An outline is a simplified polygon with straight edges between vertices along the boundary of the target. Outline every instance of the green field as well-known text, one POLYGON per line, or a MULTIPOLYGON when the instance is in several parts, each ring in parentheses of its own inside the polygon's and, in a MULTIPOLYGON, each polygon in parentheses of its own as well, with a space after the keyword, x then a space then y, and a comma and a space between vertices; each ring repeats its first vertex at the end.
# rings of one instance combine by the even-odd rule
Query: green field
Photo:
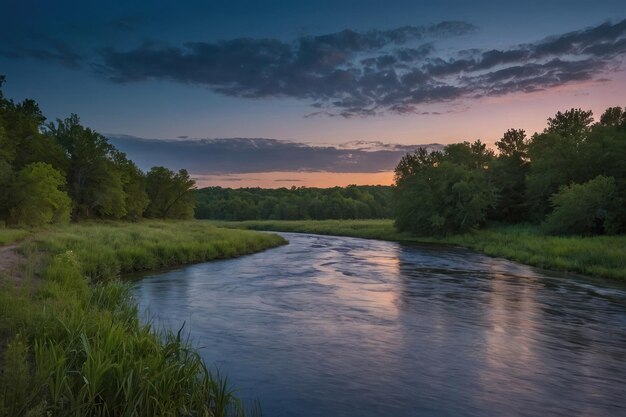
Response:
POLYGON ((548 269, 574 272, 588 275, 622 280, 626 280, 626 236, 561 237, 544 235, 536 227, 527 225, 495 226, 470 232, 465 234, 448 236, 439 238, 429 237, 421 238, 398 232, 394 229, 392 220, 330 220, 326 221, 255 221, 233 222, 211 222, 222 227, 241 228, 259 230, 297 232, 346 236, 404 242, 436 242, 462 246, 477 250, 492 256, 502 257, 523 263, 548 269))
POLYGON ((254 404, 246 408, 234 395, 225 379, 208 370, 196 351, 182 335, 158 330, 139 320, 136 306, 130 298, 130 287, 118 279, 122 273, 167 267, 188 263, 235 257, 283 244, 285 240, 275 235, 242 230, 220 229, 204 222, 189 221, 179 222, 146 221, 139 223, 87 223, 53 227, 36 231, 21 244, 23 267, 18 275, 1 277, 0 306, 0 416, 72 416, 83 415, 106 416, 158 415, 237 416, 255 414, 258 410, 254 404))

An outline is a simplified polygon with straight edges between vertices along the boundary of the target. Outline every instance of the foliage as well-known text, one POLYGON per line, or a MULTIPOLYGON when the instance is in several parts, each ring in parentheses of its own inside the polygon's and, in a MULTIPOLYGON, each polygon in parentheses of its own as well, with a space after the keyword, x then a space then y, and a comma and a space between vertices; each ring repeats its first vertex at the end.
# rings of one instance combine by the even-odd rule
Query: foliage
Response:
MULTIPOLYGON (((544 133, 533 136, 529 149, 531 165, 527 180, 527 196, 537 220, 542 220, 552 209, 551 196, 559 191, 560 187, 574 183, 581 184, 601 175, 614 178, 619 190, 626 190, 626 129, 621 128, 619 112, 614 108, 610 108, 601 117, 601 122, 590 125, 591 112, 584 112, 574 109, 561 114, 559 127, 550 126, 544 133), (572 127, 563 126, 566 121, 572 121, 572 127)), ((620 191, 616 197, 623 198, 626 191, 620 191)))
POLYGON ((352 185, 347 187, 335 187, 326 189, 302 187, 271 189, 252 188, 238 189, 227 189, 219 187, 209 187, 196 191, 198 205, 196 209, 196 218, 230 220, 274 219, 279 220, 318 219, 354 219, 387 218, 392 216, 391 201, 391 186, 360 186, 352 185))
POLYGON ((498 157, 492 161, 490 177, 498 196, 496 204, 488 215, 490 219, 512 223, 522 221, 528 217, 528 206, 526 198, 526 178, 529 168, 528 146, 529 142, 523 129, 509 129, 495 144, 499 152, 498 157))
POLYGON ((610 233, 616 228, 615 221, 618 208, 624 203, 616 198, 616 187, 614 177, 599 176, 583 184, 572 184, 568 186, 564 186, 550 198, 555 208, 542 225, 545 231, 552 234, 575 234, 586 235, 610 233))
MULTIPOLYGON (((159 187, 159 192, 152 194, 157 201, 150 203, 147 187, 148 183, 146 176, 137 166, 111 144, 106 137, 81 124, 78 116, 73 114, 63 120, 59 119, 49 124, 35 101, 28 99, 18 103, 5 98, 0 89, 0 189, 17 191, 25 180, 20 172, 33 164, 46 164, 59 172, 64 179, 62 191, 67 193, 71 199, 71 216, 73 220, 94 219, 123 219, 136 221, 142 218, 147 208, 149 217, 170 218, 192 218, 195 205, 194 195, 190 191, 194 184, 185 170, 165 177, 153 176, 150 183, 152 190, 159 187), (162 184, 156 184, 161 179, 166 181, 162 184)), ((15 207, 15 202, 9 201, 8 193, 1 193, 0 198, 0 221, 12 220, 27 224, 38 224, 65 219, 66 215, 49 217, 46 213, 39 216, 31 209, 39 205, 45 208, 51 204, 47 199, 50 193, 34 193, 28 198, 29 210, 15 207)), ((0 77, 0 88, 5 78, 0 77)), ((23 191, 20 200, 25 196, 23 191)))
POLYGON ((65 222, 69 221, 70 209, 71 202, 67 194, 60 189, 66 184, 62 174, 50 165, 42 162, 38 162, 28 165, 20 170, 11 186, 10 213, 10 219, 11 223, 34 226, 52 223, 65 222))
POLYGON ((74 202, 74 218, 107 217, 120 219, 126 215, 125 198, 121 176, 113 160, 115 149, 105 137, 90 129, 82 126, 77 115, 73 114, 65 120, 57 120, 56 124, 49 124, 48 129, 69 156, 70 162, 67 174, 69 192, 74 202))
POLYGON ((120 272, 175 265, 196 260, 205 260, 242 255, 284 243, 278 236, 253 232, 221 229, 202 222, 165 222, 152 221, 135 223, 86 223, 52 227, 26 244, 34 259, 44 258, 41 279, 31 288, 4 288, 0 295, 0 340, 11 341, 4 352, 0 377, 0 416, 51 415, 65 417, 81 415, 98 416, 244 416, 245 406, 237 399, 224 378, 208 370, 195 349, 183 334, 157 330, 139 320, 136 307, 130 295, 130 286, 115 279, 120 272))
POLYGON ((123 273, 127 273, 165 268, 187 263, 198 262, 235 257, 284 243, 279 236, 221 229, 205 223, 196 221, 176 221, 166 222, 153 220, 136 223, 110 222, 105 224, 99 223, 81 223, 55 228, 43 235, 34 236, 33 241, 44 251, 52 253, 65 253, 69 251, 77 257, 81 266, 81 274, 93 282, 112 279, 123 273))
POLYGON ((435 152, 429 155, 423 149, 403 158, 396 169, 396 225, 400 231, 407 231, 420 235, 430 235, 445 234, 466 231, 481 224, 485 221, 487 210, 495 204, 495 191, 487 175, 489 163, 493 156, 480 141, 471 144, 467 142, 445 146, 442 153, 435 152))
POLYGON ((146 174, 146 189, 149 199, 149 203, 146 210, 146 216, 151 218, 172 219, 188 219, 193 218, 196 201, 193 191, 195 188, 195 181, 191 179, 187 171, 183 169, 176 173, 164 167, 154 167, 146 174))
POLYGON ((606 110, 598 122, 594 124, 592 112, 576 109, 560 112, 548 119, 548 125, 543 132, 534 134, 529 140, 523 130, 509 129, 496 144, 498 156, 491 154, 480 142, 452 144, 445 147, 443 153, 420 151, 404 156, 396 168, 396 224, 399 229, 423 235, 464 231, 491 221, 511 223, 527 222, 544 223, 547 231, 564 234, 583 233, 587 234, 626 233, 626 207, 622 202, 626 201, 626 109, 614 107, 606 110), (600 196, 601 190, 591 191, 593 187, 600 187, 599 182, 593 182, 582 188, 572 185, 586 183, 600 176, 610 178, 614 183, 614 192, 600 196), (464 190, 466 195, 455 200, 454 194, 464 190), (582 200, 578 204, 575 192, 582 200), (571 187, 566 193, 562 187, 571 187), (491 199, 495 194, 495 205, 491 199), (459 168, 464 167, 464 174, 459 168), (550 214, 556 209, 558 213, 550 214))

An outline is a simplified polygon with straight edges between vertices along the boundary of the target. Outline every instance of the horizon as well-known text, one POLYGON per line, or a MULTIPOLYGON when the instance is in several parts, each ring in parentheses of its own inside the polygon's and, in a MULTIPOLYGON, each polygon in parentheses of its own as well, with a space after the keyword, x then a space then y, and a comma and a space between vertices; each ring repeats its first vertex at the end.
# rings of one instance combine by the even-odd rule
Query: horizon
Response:
POLYGON ((0 74, 6 75, 5 96, 17 100, 34 98, 51 121, 77 113, 84 124, 103 134, 144 169, 159 164, 174 169, 187 168, 200 185, 280 187, 391 183, 397 155, 421 145, 480 140, 490 146, 509 128, 524 129, 529 134, 542 131, 548 117, 573 107, 593 111, 596 118, 608 107, 621 106, 626 95, 626 14, 620 1, 600 1, 591 11, 585 1, 504 3, 495 7, 484 1, 467 4, 455 0, 436 5, 419 2, 397 1, 383 5, 368 1, 357 8, 351 0, 303 5, 271 1, 261 5, 248 1, 214 4, 191 2, 182 5, 115 2, 105 7, 66 0, 54 6, 36 1, 9 4, 13 18, 0 26, 0 74), (203 163, 193 156, 175 158, 170 155, 184 153, 185 143, 202 138, 230 141, 231 148, 248 139, 248 145, 227 152, 221 149, 203 163), (145 138, 168 142, 179 140, 179 149, 161 155, 137 145, 145 138), (320 148, 336 148, 323 156, 320 148), (376 142, 378 150, 364 149, 376 142), (263 141, 260 154, 255 141, 263 141))

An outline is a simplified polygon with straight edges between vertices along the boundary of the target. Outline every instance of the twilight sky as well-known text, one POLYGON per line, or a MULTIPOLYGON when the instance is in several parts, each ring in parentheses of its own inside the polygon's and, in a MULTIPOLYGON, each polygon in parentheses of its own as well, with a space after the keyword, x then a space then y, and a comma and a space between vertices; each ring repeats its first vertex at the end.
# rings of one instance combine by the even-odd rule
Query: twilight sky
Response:
POLYGON ((544 127, 546 118, 558 111, 573 107, 591 108, 598 117, 605 107, 626 105, 626 7, 623 0, 563 1, 421 1, 320 0, 313 2, 271 1, 158 1, 108 2, 7 0, 0 18, 0 73, 8 76, 4 94, 15 99, 35 98, 50 119, 78 113, 85 124, 105 134, 144 169, 156 164, 188 169, 205 185, 241 186, 344 185, 351 183, 390 183, 392 168, 403 153, 419 145, 479 139, 492 144, 508 127, 523 128, 531 133, 544 127))

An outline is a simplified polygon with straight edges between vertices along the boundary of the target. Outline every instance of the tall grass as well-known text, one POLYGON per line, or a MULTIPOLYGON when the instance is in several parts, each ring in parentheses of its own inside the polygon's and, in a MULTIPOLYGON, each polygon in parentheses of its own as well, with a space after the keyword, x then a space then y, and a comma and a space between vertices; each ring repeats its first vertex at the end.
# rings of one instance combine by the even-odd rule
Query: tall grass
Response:
POLYGON ((40 251, 55 254, 72 251, 80 262, 83 274, 93 281, 107 280, 124 273, 165 268, 188 263, 230 258, 256 252, 285 243, 284 239, 276 235, 229 230, 213 226, 205 222, 195 221, 147 221, 139 223, 122 223, 118 222, 74 224, 52 229, 34 238, 30 244, 36 245, 40 251))
POLYGON ((213 222, 213 224, 225 227, 278 231, 310 233, 346 236, 404 242, 434 242, 458 245, 481 251, 492 256, 497 256, 548 269, 576 272, 587 275, 626 280, 626 236, 560 237, 543 235, 537 227, 529 225, 497 225, 463 234, 438 238, 432 237, 418 237, 396 231, 391 220, 330 220, 328 221, 255 221, 233 222, 213 222))
POLYGON ((4 245, 18 241, 28 236, 31 232, 25 229, 5 228, 0 225, 0 245, 4 245))
POLYGON ((120 273, 196 261, 236 256, 284 243, 282 239, 272 235, 220 229, 198 222, 148 222, 137 224, 97 224, 73 225, 50 229, 26 244, 27 263, 34 269, 44 259, 33 288, 7 286, 0 294, 0 347, 3 371, 0 377, 0 416, 241 416, 258 413, 258 406, 247 411, 222 377, 209 371, 193 347, 179 332, 158 331, 149 324, 140 321, 127 284, 115 279, 120 273))

